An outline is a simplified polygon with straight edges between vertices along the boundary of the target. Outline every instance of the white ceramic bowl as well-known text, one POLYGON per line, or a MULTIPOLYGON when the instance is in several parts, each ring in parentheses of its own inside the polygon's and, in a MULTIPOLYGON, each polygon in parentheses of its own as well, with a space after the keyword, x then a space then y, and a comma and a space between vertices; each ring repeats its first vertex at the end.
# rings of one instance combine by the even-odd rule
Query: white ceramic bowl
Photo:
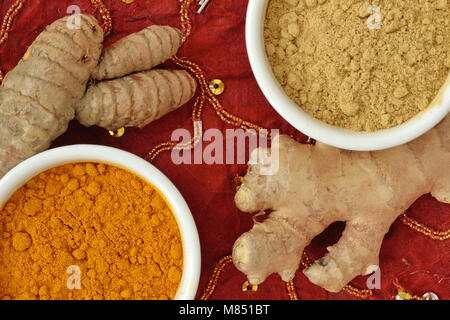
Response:
POLYGON ((2 206, 21 186, 38 174, 48 169, 68 163, 81 162, 100 162, 117 166, 125 169, 139 176, 161 191, 171 206, 178 223, 182 239, 184 260, 182 277, 180 286, 176 294, 175 299, 183 300, 194 299, 198 288, 201 264, 201 258, 198 232, 189 208, 181 194, 166 176, 155 167, 146 161, 130 153, 114 148, 95 145, 74 145, 49 150, 36 155, 26 160, 9 171, 0 181, 0 202, 2 206))
POLYGON ((246 45, 251 67, 258 84, 268 101, 279 114, 294 127, 303 133, 319 141, 339 148, 351 150, 366 151, 385 149, 406 143, 418 137, 439 123, 448 113, 450 109, 450 75, 436 98, 432 103, 430 107, 405 123, 390 129, 373 132, 357 132, 329 125, 311 116, 305 112, 294 102, 288 97, 274 75, 266 54, 264 43, 264 21, 269 0, 249 0, 246 21, 246 45))

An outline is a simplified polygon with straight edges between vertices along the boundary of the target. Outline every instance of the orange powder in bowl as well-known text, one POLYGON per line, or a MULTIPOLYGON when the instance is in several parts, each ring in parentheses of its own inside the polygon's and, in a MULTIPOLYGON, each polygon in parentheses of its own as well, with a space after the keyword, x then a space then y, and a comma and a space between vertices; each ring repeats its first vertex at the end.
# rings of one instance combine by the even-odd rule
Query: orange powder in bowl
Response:
POLYGON ((183 258, 181 236, 175 217, 163 196, 151 185, 139 177, 125 170, 109 165, 98 163, 74 163, 53 168, 40 174, 25 184, 9 199, 0 212, 0 299, 173 299, 181 281, 183 258))

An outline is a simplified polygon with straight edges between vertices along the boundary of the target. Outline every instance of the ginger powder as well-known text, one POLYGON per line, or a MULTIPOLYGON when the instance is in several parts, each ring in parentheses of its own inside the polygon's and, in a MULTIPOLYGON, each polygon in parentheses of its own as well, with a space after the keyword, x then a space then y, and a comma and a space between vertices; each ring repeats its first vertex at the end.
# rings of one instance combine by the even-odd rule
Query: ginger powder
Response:
POLYGON ((53 168, 34 177, 12 196, 0 212, 0 299, 173 299, 181 281, 183 260, 181 237, 175 217, 162 195, 152 186, 139 177, 125 170, 109 165, 98 163, 75 163, 53 168))
POLYGON ((450 13, 449 0, 376 0, 372 1, 354 0, 271 0, 267 12, 264 35, 267 54, 275 75, 289 97, 312 116, 329 124, 357 131, 373 131, 390 128, 402 124, 427 108, 447 79, 450 66, 450 13))

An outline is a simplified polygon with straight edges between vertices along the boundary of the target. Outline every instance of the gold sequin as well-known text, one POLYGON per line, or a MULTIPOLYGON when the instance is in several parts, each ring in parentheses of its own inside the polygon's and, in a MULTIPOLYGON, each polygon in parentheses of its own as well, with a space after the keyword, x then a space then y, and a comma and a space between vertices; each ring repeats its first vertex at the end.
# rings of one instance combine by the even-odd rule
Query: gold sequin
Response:
POLYGON ((218 79, 215 79, 211 81, 209 85, 209 88, 214 95, 219 95, 223 93, 225 89, 225 86, 222 80, 218 79))
POLYGON ((28 49, 24 55, 23 58, 24 62, 25 61, 29 58, 30 54, 30 49, 28 49))
POLYGON ((256 292, 258 289, 258 285, 251 285, 248 280, 246 281, 242 284, 242 291, 244 292, 251 291, 256 292))
POLYGON ((109 133, 112 137, 119 138, 123 136, 125 132, 125 128, 123 127, 121 128, 120 128, 116 130, 108 130, 109 133))

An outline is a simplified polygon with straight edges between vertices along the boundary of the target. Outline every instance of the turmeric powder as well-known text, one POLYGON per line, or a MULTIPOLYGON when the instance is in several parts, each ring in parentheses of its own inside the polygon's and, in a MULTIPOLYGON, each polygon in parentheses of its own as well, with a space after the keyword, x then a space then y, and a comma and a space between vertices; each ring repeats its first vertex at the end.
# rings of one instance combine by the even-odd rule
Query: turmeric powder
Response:
POLYGON ((162 195, 144 180, 125 170, 109 165, 98 163, 75 163, 61 166, 45 171, 29 181, 10 198, 0 212, 0 299, 173 299, 181 281, 183 258, 181 238, 176 220, 162 195), (70 285, 74 280, 79 280, 80 287, 70 285))

